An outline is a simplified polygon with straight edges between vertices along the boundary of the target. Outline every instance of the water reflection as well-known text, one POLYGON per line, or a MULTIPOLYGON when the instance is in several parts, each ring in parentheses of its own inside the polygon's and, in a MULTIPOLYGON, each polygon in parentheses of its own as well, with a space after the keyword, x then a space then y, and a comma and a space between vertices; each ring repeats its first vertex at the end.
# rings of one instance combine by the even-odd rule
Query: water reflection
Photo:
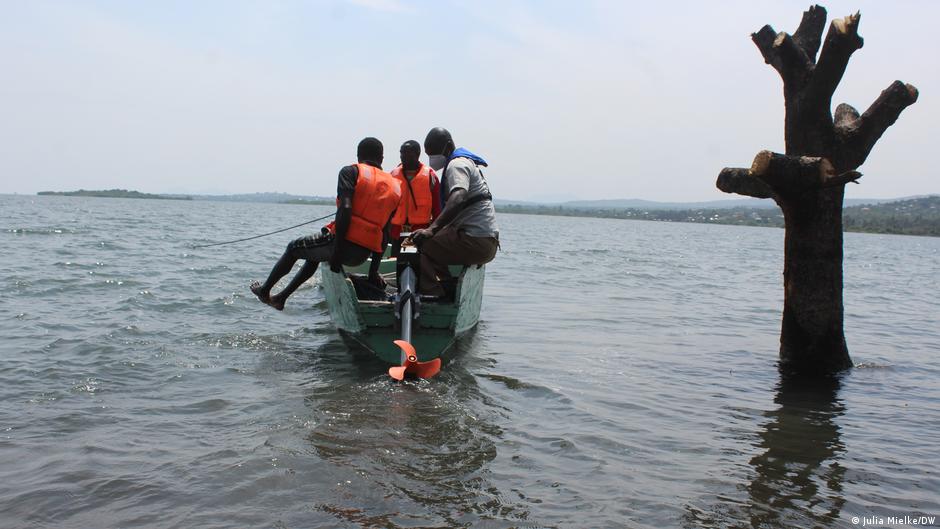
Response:
MULTIPOLYGON (((805 381, 781 375, 774 398, 777 408, 762 414, 766 421, 758 433, 755 446, 761 451, 748 461, 746 473, 751 479, 744 478, 736 491, 713 491, 719 502, 703 510, 689 504, 683 517, 683 527, 746 528, 830 527, 839 525, 841 511, 845 503, 843 488, 846 470, 841 463, 845 452, 837 420, 846 411, 839 397, 840 381, 835 379, 805 381)), ((734 468, 727 468, 727 472, 736 473, 734 468)))
POLYGON ((756 476, 747 487, 749 496, 748 515, 751 527, 807 527, 819 525, 828 527, 837 522, 845 500, 843 490, 845 468, 840 462, 845 450, 836 420, 846 410, 838 397, 840 382, 837 378, 807 381, 783 375, 774 401, 780 407, 764 414, 769 420, 760 435, 760 446, 764 451, 749 462, 756 476))
MULTIPOLYGON (((315 508, 344 521, 366 526, 394 527, 419 525, 470 526, 486 518, 525 520, 528 513, 505 501, 497 488, 489 480, 489 465, 496 457, 496 446, 503 433, 493 420, 500 411, 481 390, 474 377, 459 359, 464 352, 458 350, 454 358, 436 378, 424 381, 390 382, 384 370, 363 369, 362 363, 347 358, 348 366, 326 376, 331 383, 310 389, 304 397, 313 419, 307 438, 316 456, 337 468, 353 471, 359 482, 338 487, 318 498, 315 508)), ((458 343, 457 348, 473 347, 471 340, 458 343)), ((335 358, 334 342, 328 355, 335 358)))

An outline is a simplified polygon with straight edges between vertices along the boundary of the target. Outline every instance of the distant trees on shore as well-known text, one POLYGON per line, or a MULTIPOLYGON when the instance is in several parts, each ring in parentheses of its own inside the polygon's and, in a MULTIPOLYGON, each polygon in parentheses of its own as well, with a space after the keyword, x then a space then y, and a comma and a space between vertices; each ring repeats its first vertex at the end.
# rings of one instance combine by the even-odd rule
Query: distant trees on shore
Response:
POLYGON ((36 194, 41 195, 64 196, 96 197, 117 198, 165 199, 178 200, 192 200, 192 197, 180 195, 167 195, 143 193, 142 192, 123 189, 97 190, 87 190, 81 189, 77 191, 67 191, 63 192, 49 191, 43 191, 36 194))
MULTIPOLYGON (((525 214, 628 219, 640 220, 775 227, 784 227, 783 213, 778 207, 766 208, 735 207, 713 209, 709 208, 660 210, 629 208, 575 208, 558 205, 510 205, 497 205, 498 212, 525 214)), ((858 232, 934 236, 940 236, 940 196, 925 197, 878 204, 847 207, 843 209, 843 226, 845 231, 858 232)))

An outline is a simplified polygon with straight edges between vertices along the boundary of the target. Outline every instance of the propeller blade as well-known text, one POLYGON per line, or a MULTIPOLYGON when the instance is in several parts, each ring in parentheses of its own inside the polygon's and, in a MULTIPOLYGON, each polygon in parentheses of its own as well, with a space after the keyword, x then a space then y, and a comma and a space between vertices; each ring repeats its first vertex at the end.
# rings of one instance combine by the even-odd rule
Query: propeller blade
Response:
POLYGON ((388 374, 393 378, 400 381, 404 379, 407 372, 421 378, 430 378, 437 374, 441 369, 442 362, 440 358, 436 358, 426 362, 417 362, 417 354, 412 344, 403 340, 395 340, 394 343, 400 347, 404 353, 405 359, 404 363, 400 366, 391 367, 388 374))
POLYGON ((412 344, 406 341, 398 339, 400 340, 394 340, 393 343, 397 345, 402 349, 405 354, 406 361, 416 361, 417 357, 416 351, 412 344))
POLYGON ((417 362, 408 367, 406 371, 413 373, 420 378, 430 378, 440 372, 442 363, 440 358, 436 358, 427 362, 417 362))

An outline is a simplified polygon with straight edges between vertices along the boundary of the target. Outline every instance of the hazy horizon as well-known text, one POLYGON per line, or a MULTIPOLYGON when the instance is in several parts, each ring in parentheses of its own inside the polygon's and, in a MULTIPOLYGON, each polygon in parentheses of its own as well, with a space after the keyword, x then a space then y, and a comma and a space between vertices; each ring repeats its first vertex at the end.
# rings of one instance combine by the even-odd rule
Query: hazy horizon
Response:
MULTIPOLYGON (((397 163, 399 145, 410 138, 421 141, 430 127, 450 128, 458 144, 479 153, 491 163, 486 175, 497 198, 542 202, 620 197, 663 202, 697 202, 740 198, 717 191, 714 180, 723 166, 747 166, 760 149, 783 150, 784 103, 779 75, 765 63, 749 35, 765 24, 792 34, 809 2, 763 0, 726 2, 720 8, 695 2, 642 5, 609 1, 520 3, 359 0, 129 3, 100 1, 6 3, 0 26, 0 59, 7 82, 0 83, 0 193, 124 188, 148 193, 235 194, 267 191, 317 196, 334 194, 338 168, 353 161, 356 143, 364 136, 378 136, 386 146, 386 169, 397 163)), ((940 50, 930 25, 940 12, 940 2, 838 1, 825 3, 830 20, 860 11, 864 47, 854 54, 832 104, 848 102, 863 112, 895 78, 917 86, 922 95, 882 137, 863 166, 861 184, 846 186, 848 198, 892 198, 936 194, 940 189, 926 154, 932 151, 940 71, 930 66, 940 50)))
MULTIPOLYGON (((586 203, 603 202, 648 202, 654 204, 699 204, 725 202, 765 202, 769 205, 773 205, 773 200, 725 194, 724 196, 708 200, 652 200, 641 197, 589 198, 548 198, 544 199, 507 197, 495 197, 496 202, 507 203, 541 205, 565 204, 571 202, 582 202, 586 203)), ((32 193, 0 193, 0 195, 27 196, 34 196, 41 192, 66 193, 80 191, 94 192, 115 190, 134 191, 155 195, 172 196, 209 197, 227 197, 261 195, 282 195, 294 197, 313 198, 330 200, 334 195, 316 195, 305 193, 292 193, 284 191, 248 191, 240 193, 183 193, 152 191, 142 191, 138 189, 126 189, 120 188, 102 189, 80 188, 71 189, 45 189, 32 193)), ((897 201, 936 196, 940 196, 940 193, 922 193, 915 195, 896 196, 888 197, 854 196, 845 198, 846 202, 852 202, 869 200, 884 201, 897 201)))

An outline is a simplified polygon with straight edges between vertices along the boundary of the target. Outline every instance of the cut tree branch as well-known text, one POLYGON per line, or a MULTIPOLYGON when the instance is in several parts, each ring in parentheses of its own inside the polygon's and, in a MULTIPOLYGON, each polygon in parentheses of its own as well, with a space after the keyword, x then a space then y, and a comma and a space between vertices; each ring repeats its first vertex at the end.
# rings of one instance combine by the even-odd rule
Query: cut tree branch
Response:
POLYGON ((826 9, 819 5, 814 5, 804 12, 800 25, 793 35, 793 39, 796 43, 804 52, 810 61, 814 62, 821 43, 822 35, 825 25, 827 14, 826 9))
POLYGON ((812 68, 812 64, 802 48, 796 44, 791 36, 786 33, 775 34, 772 26, 766 25, 757 32, 752 34, 752 39, 764 58, 766 63, 772 66, 777 70, 787 87, 791 87, 795 84, 804 82, 812 68))
POLYGON ((812 83, 812 91, 816 97, 828 109, 831 102, 831 98, 844 73, 851 55, 863 46, 863 40, 858 34, 858 26, 860 19, 860 12, 840 19, 832 20, 816 65, 812 83))
POLYGON ((896 81, 890 85, 862 115, 855 120, 853 128, 845 130, 850 134, 846 138, 845 151, 847 160, 851 163, 850 168, 858 167, 866 160, 872 148, 888 127, 894 124, 903 110, 915 102, 919 95, 918 91, 914 86, 896 81))
POLYGON ((776 38, 773 45, 773 50, 780 58, 785 69, 784 82, 789 84, 795 88, 803 86, 813 67, 812 62, 804 51, 794 40, 788 33, 780 33, 776 38))
POLYGON ((759 30, 751 35, 752 40, 758 48, 762 55, 766 63, 771 65, 780 72, 781 68, 773 62, 776 57, 772 54, 772 48, 777 34, 771 25, 765 25, 759 30))
POLYGON ((758 198, 771 198, 773 193, 769 186, 760 180, 751 176, 749 168, 724 168, 720 173, 717 180, 716 185, 721 191, 728 193, 733 193, 758 198))
POLYGON ((798 156, 775 153, 766 150, 758 153, 753 162, 750 172, 752 176, 762 181, 779 194, 788 194, 797 193, 816 188, 829 187, 835 183, 842 175, 837 175, 834 167, 830 161, 821 157, 798 156))
POLYGON ((834 125, 838 133, 842 135, 851 134, 856 128, 859 115, 858 111, 852 106, 843 102, 836 109, 834 117, 834 125))

